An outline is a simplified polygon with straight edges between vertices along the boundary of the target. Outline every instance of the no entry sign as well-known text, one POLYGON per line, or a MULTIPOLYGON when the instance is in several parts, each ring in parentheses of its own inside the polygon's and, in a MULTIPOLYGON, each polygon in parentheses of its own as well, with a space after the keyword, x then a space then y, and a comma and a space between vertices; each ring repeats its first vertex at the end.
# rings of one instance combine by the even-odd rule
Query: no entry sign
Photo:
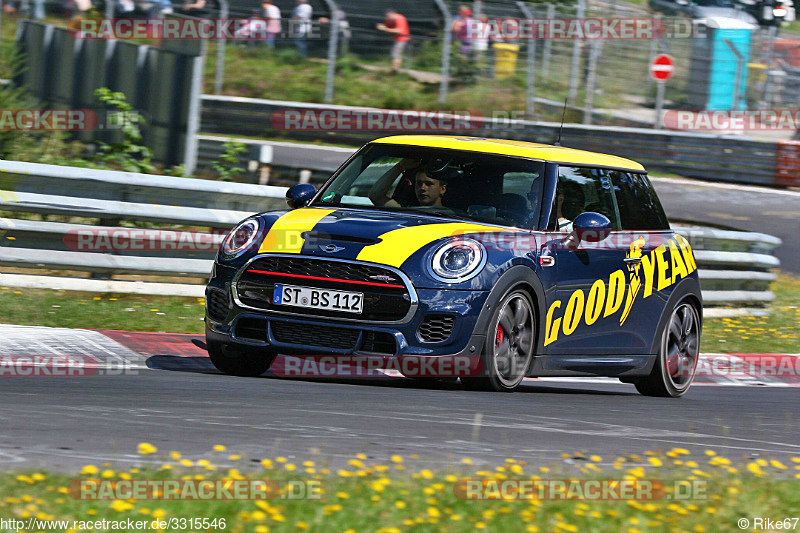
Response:
POLYGON ((674 70, 674 64, 671 56, 664 54, 660 54, 654 58, 650 66, 650 75, 657 81, 663 82, 667 80, 672 74, 674 70))

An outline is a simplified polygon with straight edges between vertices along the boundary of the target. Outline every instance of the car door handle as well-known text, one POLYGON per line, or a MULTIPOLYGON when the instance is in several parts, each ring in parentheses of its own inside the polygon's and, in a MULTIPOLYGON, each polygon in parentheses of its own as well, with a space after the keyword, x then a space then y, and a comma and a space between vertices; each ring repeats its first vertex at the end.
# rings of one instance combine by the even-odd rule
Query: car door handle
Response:
POLYGON ((640 264, 643 258, 639 257, 627 257, 623 259, 626 264, 640 264))

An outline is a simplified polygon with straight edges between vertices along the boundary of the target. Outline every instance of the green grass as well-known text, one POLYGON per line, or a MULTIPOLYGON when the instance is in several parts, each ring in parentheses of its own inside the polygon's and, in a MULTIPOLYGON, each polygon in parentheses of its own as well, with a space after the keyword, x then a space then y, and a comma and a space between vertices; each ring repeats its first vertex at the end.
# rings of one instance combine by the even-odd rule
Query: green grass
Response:
POLYGON ((771 306, 771 315, 760 317, 748 316, 744 317, 715 319, 708 319, 704 321, 702 344, 701 349, 706 352, 747 353, 800 353, 800 278, 784 274, 770 287, 776 297, 771 306))
MULTIPOLYGON (((161 467, 116 471, 109 465, 86 465, 78 475, 31 471, 0 474, 0 517, 21 520, 144 520, 199 517, 211 520, 225 518, 225 532, 342 531, 400 532, 405 531, 527 531, 531 532, 640 531, 736 531, 739 518, 768 517, 775 519, 796 516, 800 490, 799 478, 800 458, 742 460, 723 458, 710 449, 698 455, 681 448, 613 458, 579 454, 562 454, 573 461, 530 466, 518 458, 509 458, 499 465, 474 466, 468 458, 443 470, 430 470, 415 457, 392 456, 388 462, 374 462, 362 454, 353 454, 345 466, 334 469, 323 460, 298 462, 284 457, 267 459, 231 454, 220 445, 202 461, 188 461, 177 452, 163 453, 143 442, 139 450, 160 458, 161 467), (118 500, 97 501, 78 498, 67 489, 71 480, 158 480, 192 478, 199 480, 268 480, 281 489, 278 499, 256 501, 118 500), (669 487, 664 498, 645 500, 579 500, 499 499, 479 501, 463 499, 463 492, 453 489, 465 480, 577 480, 622 478, 660 481, 669 487), (313 481, 321 491, 321 499, 286 499, 286 486, 313 481), (699 488, 691 499, 674 498, 676 483, 699 488)), ((180 530, 201 531, 197 527, 180 530)))
POLYGON ((203 298, 164 297, 141 295, 114 295, 34 289, 14 289, 3 286, 0 291, 0 322, 17 324, 56 327, 187 333, 201 333, 205 330, 202 320, 204 315, 203 298))
MULTIPOLYGON (((3 322, 26 325, 99 329, 120 329, 134 331, 150 331, 192 333, 204 332, 202 299, 130 295, 104 295, 35 289, 14 289, 0 286, 0 313, 3 322)), ((776 297, 767 316, 712 319, 705 319, 701 348, 701 352, 747 353, 800 353, 800 278, 782 273, 771 287, 776 297)))

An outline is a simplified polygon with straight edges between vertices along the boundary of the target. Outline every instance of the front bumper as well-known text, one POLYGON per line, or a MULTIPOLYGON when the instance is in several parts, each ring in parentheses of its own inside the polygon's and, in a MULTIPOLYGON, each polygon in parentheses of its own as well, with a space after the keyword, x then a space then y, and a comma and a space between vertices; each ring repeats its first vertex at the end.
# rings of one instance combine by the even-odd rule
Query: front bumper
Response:
POLYGON ((237 273, 234 269, 217 265, 206 289, 206 335, 209 340, 257 351, 262 349, 284 354, 314 355, 319 354, 395 357, 408 356, 479 355, 483 346, 483 332, 473 332, 488 295, 488 291, 470 291, 427 289, 415 289, 418 302, 414 313, 400 323, 342 320, 336 318, 257 310, 238 304, 234 288, 237 273), (446 318, 447 328, 444 333, 434 328, 436 335, 430 335, 430 321, 446 318))

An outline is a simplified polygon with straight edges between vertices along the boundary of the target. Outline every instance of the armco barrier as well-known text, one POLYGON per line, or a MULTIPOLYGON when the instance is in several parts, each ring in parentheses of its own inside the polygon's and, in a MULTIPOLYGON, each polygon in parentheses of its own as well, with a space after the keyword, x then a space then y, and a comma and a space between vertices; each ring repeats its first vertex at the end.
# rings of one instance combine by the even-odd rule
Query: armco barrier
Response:
MULTIPOLYGON (((0 211, 28 214, 66 215, 70 221, 28 220, 23 217, 0 218, 0 265, 31 269, 88 272, 100 277, 114 275, 152 275, 196 281, 194 285, 183 283, 128 282, 117 280, 39 276, 28 274, 0 274, 0 286, 40 287, 107 292, 188 295, 202 296, 202 281, 210 272, 214 255, 226 230, 251 213, 284 207, 285 188, 47 165, 0 160, 0 211), (114 246, 113 250, 83 251, 76 240, 78 234, 101 233, 111 239, 120 230, 149 246, 114 246), (179 238, 188 238, 189 246, 161 246, 179 239, 171 230, 192 230, 179 238), (158 227, 168 233, 147 232, 147 227, 158 227)), ((776 278, 771 270, 780 264, 772 254, 782 241, 768 235, 701 228, 682 227, 674 229, 689 239, 695 251, 706 306, 760 307, 774 299, 768 285, 776 278)), ((274 143, 260 142, 257 153, 272 152, 271 163, 315 170, 316 163, 329 169, 335 157, 345 159, 352 150, 274 143)))
MULTIPOLYGON (((561 144, 566 146, 629 157, 642 163, 651 171, 676 173, 688 177, 761 185, 797 186, 800 179, 796 164, 787 171, 781 162, 790 144, 756 140, 738 136, 634 128, 564 124, 561 144)), ((345 113, 356 111, 381 111, 377 109, 224 96, 203 95, 202 101, 201 133, 271 138, 282 136, 299 141, 311 141, 358 146, 371 139, 392 134, 378 131, 325 131, 321 130, 283 131, 272 123, 280 123, 283 110, 310 111, 333 110, 345 113)), ((444 131, 438 133, 487 137, 498 137, 551 144, 558 138, 559 124, 528 121, 498 120, 486 118, 483 127, 468 131, 444 131)))

